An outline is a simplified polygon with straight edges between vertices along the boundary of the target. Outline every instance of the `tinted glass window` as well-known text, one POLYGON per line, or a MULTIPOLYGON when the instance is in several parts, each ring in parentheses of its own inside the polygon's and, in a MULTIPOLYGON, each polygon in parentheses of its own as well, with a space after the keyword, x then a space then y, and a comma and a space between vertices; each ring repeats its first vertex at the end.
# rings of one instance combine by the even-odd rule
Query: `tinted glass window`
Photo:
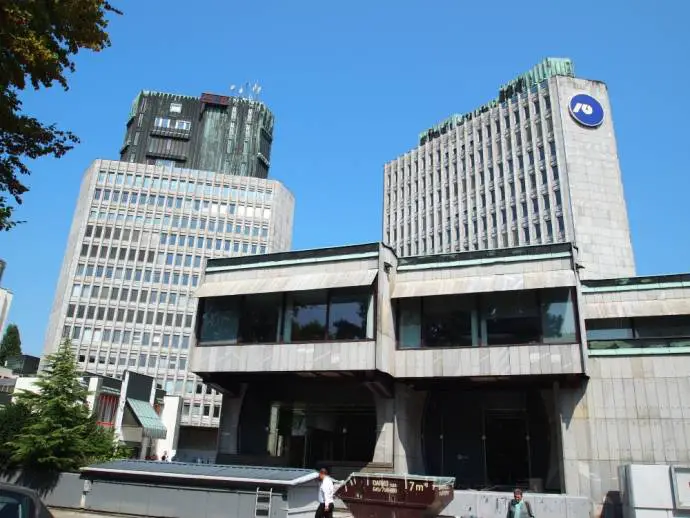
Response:
POLYGON ((324 340, 326 336, 327 314, 327 295, 326 291, 314 291, 292 294, 290 298, 292 305, 288 308, 289 314, 286 322, 285 341, 289 342, 302 341, 320 341, 324 340))

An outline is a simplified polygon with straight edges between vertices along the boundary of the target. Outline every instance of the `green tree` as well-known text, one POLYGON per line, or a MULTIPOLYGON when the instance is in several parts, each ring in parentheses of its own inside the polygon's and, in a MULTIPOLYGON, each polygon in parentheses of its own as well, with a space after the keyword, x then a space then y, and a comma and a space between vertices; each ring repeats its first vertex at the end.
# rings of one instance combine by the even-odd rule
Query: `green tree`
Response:
POLYGON ((13 218, 13 208, 5 194, 21 205, 23 194, 29 190, 20 179, 22 175, 28 175, 30 171, 24 160, 48 156, 61 157, 79 140, 72 132, 59 130, 54 123, 47 125, 24 113, 18 94, 30 84, 34 89, 47 88, 57 83, 66 90, 68 86, 66 74, 75 71, 74 57, 82 48, 98 52, 111 44, 106 30, 108 25, 107 12, 120 13, 106 0, 9 0, 0 3, 0 230, 8 230, 17 223, 13 218))
POLYGON ((111 459, 120 455, 120 451, 116 444, 113 431, 99 427, 95 416, 86 405, 87 390, 80 380, 70 342, 65 341, 55 354, 48 356, 45 370, 39 374, 36 393, 23 392, 17 396, 17 403, 25 405, 31 410, 31 417, 23 428, 8 444, 12 451, 11 461, 25 469, 54 472, 76 470, 90 463, 111 459))
POLYGON ((13 450, 9 443, 15 438, 28 423, 31 416, 30 408, 23 404, 13 403, 9 403, 0 410, 0 472, 5 472, 13 467, 11 460, 13 450))
POLYGON ((18 327, 14 324, 9 324, 7 327, 0 344, 0 366, 4 366, 6 360, 11 357, 21 355, 21 341, 18 327))

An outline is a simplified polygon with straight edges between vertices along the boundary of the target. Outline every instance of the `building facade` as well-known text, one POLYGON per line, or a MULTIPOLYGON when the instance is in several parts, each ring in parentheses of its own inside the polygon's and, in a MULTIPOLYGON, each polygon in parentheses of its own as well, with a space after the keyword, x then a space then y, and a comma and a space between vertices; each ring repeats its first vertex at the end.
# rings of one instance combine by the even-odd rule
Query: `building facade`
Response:
POLYGON ((172 168, 119 161, 97 160, 85 172, 71 228, 46 335, 44 354, 52 353, 64 339, 71 339, 81 368, 98 374, 119 377, 126 369, 153 376, 167 393, 182 396, 182 426, 217 427, 221 398, 188 370, 188 355, 192 339, 196 308, 194 296, 207 258, 267 253, 290 249, 294 199, 281 183, 271 180, 206 171, 172 168))
MULTIPOLYGON (((113 430, 120 443, 127 447, 135 458, 161 457, 165 451, 168 455, 174 454, 177 442, 179 430, 180 398, 176 396, 167 396, 164 390, 157 388, 156 378, 131 371, 125 370, 119 379, 85 372, 79 381, 89 390, 85 403, 94 415, 99 426, 113 430)), ((17 376, 13 381, 9 396, 13 399, 21 392, 39 393, 38 377, 17 376)))
POLYGON ((274 119, 269 109, 261 102, 244 97, 216 95, 205 93, 197 97, 147 91, 142 91, 133 102, 127 124, 124 143, 120 151, 120 159, 127 162, 211 171, 249 177, 268 178, 274 119))
POLYGON ((401 257, 568 242, 574 242, 580 249, 579 258, 582 278, 604 278, 635 275, 635 266, 608 90, 604 83, 576 77, 571 60, 550 58, 502 87, 497 98, 470 113, 453 116, 421 134, 418 146, 384 166, 384 191, 383 238, 401 257))
POLYGON ((196 342, 191 355, 191 369, 224 395, 217 461, 309 467, 330 464, 338 477, 361 469, 455 477, 457 488, 507 490, 519 486, 538 491, 589 497, 599 511, 618 490, 618 465, 635 462, 690 463, 690 406, 683 396, 690 388, 690 275, 582 280, 578 250, 568 243, 400 258, 388 246, 376 244, 209 261, 201 284, 196 342))
POLYGON ((5 325, 6 325, 10 307, 12 300, 13 294, 9 290, 2 288, 2 279, 6 264, 4 261, 0 260, 0 334, 4 333, 5 325))

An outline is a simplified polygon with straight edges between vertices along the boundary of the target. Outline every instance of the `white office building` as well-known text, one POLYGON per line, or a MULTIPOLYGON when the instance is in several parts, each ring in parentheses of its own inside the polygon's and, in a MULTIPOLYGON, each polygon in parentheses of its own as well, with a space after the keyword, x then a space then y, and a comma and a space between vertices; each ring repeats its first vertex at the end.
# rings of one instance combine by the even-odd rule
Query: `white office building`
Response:
MULTIPOLYGON (((7 320, 12 299, 12 292, 6 289, 0 288, 0 336, 4 331, 7 320)), ((0 260, 0 285, 1 287, 2 278, 4 271, 6 263, 2 260, 0 260)))
POLYGON ((580 250, 578 255, 582 278, 631 276, 636 273, 608 91, 605 83, 576 77, 571 60, 551 58, 500 88, 498 97, 470 113, 455 115, 422 133, 416 147, 385 165, 383 239, 402 257, 567 242, 573 242, 580 250))
POLYGON ((222 398, 188 371, 188 357, 197 306, 194 296, 207 258, 260 254, 289 250, 291 244, 294 198, 279 181, 118 161, 96 160, 85 172, 70 232, 45 340, 45 353, 53 352, 62 340, 69 338, 73 343, 80 367, 87 371, 119 378, 126 369, 154 376, 167 393, 183 396, 181 425, 207 428, 214 442, 222 398))

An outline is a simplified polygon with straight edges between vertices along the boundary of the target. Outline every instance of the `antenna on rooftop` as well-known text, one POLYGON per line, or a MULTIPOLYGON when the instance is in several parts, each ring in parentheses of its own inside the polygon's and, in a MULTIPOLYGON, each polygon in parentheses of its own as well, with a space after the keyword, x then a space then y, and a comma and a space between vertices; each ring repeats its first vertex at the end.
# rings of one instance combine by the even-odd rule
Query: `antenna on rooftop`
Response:
POLYGON ((237 94, 237 96, 251 100, 258 100, 260 94, 262 90, 262 87, 257 80, 253 82, 247 82, 242 85, 238 87, 234 84, 230 85, 229 90, 232 95, 237 94))

